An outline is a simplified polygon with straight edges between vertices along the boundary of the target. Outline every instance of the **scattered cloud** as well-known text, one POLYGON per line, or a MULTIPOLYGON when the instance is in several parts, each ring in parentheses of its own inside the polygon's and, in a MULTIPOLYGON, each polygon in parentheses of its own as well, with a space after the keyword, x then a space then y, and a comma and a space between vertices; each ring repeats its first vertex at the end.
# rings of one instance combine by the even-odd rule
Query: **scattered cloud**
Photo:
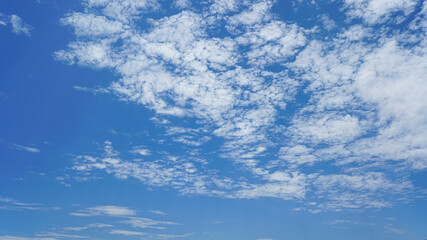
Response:
POLYGON ((40 205, 42 204, 34 203, 25 203, 17 201, 16 200, 12 198, 8 198, 0 197, 0 210, 44 210, 47 208, 44 208, 40 205))
POLYGON ((38 148, 32 147, 16 144, 10 144, 11 146, 12 147, 19 150, 35 153, 39 153, 41 151, 38 148))
POLYGON ((319 26, 308 29, 295 22, 281 20, 272 10, 275 1, 211 1, 203 3, 206 7, 194 12, 186 1, 174 1, 179 11, 169 16, 148 20, 149 28, 143 28, 134 23, 142 18, 145 11, 159 11, 160 3, 153 1, 99 1, 89 0, 83 11, 70 13, 62 19, 61 24, 73 28, 77 40, 55 53, 56 60, 98 69, 110 69, 119 76, 105 90, 122 100, 142 105, 156 113, 152 120, 167 131, 161 143, 182 144, 193 154, 153 154, 147 147, 139 146, 123 151, 144 156, 144 161, 138 161, 115 150, 110 141, 106 141, 104 153, 76 156, 73 169, 87 178, 101 171, 109 173, 122 180, 134 178, 149 186, 168 186, 184 194, 195 194, 233 198, 251 198, 270 197, 302 201, 307 206, 299 208, 315 213, 322 211, 340 211, 344 209, 383 208, 410 199, 415 187, 409 179, 412 172, 427 169, 427 105, 423 98, 427 93, 427 88, 423 81, 426 74, 426 3, 419 12, 414 12, 416 0, 344 0, 340 1, 342 14, 348 21, 341 27, 325 13, 318 14, 319 26), (203 155, 205 151, 230 161, 230 166, 238 173, 231 177, 208 164, 203 155), (409 27, 390 32, 389 24, 401 23, 405 18, 409 27), (217 149, 207 148, 213 139, 220 139, 217 149), (189 119, 195 120, 194 126, 183 127, 189 119), (318 29, 328 30, 328 35, 318 29))
POLYGON ((26 23, 18 16, 13 14, 9 16, 0 13, 0 26, 5 26, 10 25, 12 29, 12 32, 19 35, 20 34, 27 35, 25 36, 30 36, 33 29, 34 28, 30 25, 26 23))
POLYGON ((162 239, 179 238, 183 238, 191 236, 193 234, 187 233, 185 234, 156 234, 151 236, 151 238, 156 239, 162 239))
POLYGON ((89 208, 75 212, 71 213, 71 215, 76 216, 86 217, 95 216, 105 216, 120 217, 131 216, 136 215, 136 211, 131 209, 127 207, 114 206, 110 205, 107 205, 103 206, 98 206, 89 208))
POLYGON ((80 231, 85 230, 91 228, 102 228, 113 227, 113 225, 100 223, 92 223, 94 224, 89 224, 83 227, 64 227, 63 230, 68 231, 80 231))
POLYGON ((323 14, 319 17, 323 24, 323 27, 327 30, 329 31, 337 27, 336 23, 335 22, 335 21, 330 18, 329 17, 328 15, 324 14, 323 14))
POLYGON ((167 215, 167 213, 162 211, 156 210, 150 210, 148 211, 154 214, 161 215, 167 215))
POLYGON ((0 240, 56 240, 56 238, 33 238, 23 237, 13 236, 3 235, 5 236, 0 236, 0 240))
POLYGON ((147 233, 141 232, 132 231, 124 230, 113 230, 108 233, 113 234, 117 234, 127 236, 140 236, 147 235, 147 233))
POLYGON ((368 23, 372 24, 379 23, 385 21, 392 16, 392 14, 396 12, 400 12, 405 16, 409 14, 413 11, 416 4, 417 4, 417 0, 354 0, 344 0, 344 5, 347 10, 347 15, 352 18, 360 18, 364 19, 368 23))
POLYGON ((405 232, 403 231, 389 226, 385 226, 384 229, 388 232, 398 234, 402 234, 405 232))
POLYGON ((47 237, 62 238, 66 238, 81 239, 90 238, 87 236, 73 235, 57 233, 53 232, 49 232, 45 233, 42 233, 36 234, 36 236, 41 237, 47 237))
POLYGON ((0 13, 0 26, 6 26, 8 22, 4 14, 0 13))
POLYGON ((345 220, 341 219, 339 220, 335 220, 328 223, 328 224, 336 226, 334 225, 364 225, 373 226, 377 224, 372 223, 367 223, 361 222, 350 220, 345 220))
POLYGON ((130 151, 131 153, 138 154, 142 156, 147 156, 151 155, 151 151, 148 149, 142 146, 137 146, 132 148, 134 149, 130 151))
POLYGON ((123 223, 125 223, 137 228, 144 228, 161 229, 165 229, 167 228, 163 226, 166 225, 178 225, 178 223, 172 222, 162 221, 158 221, 146 218, 135 217, 131 217, 126 220, 123 221, 123 223))
POLYGON ((11 15, 10 18, 10 23, 12 27, 12 31, 17 34, 23 34, 27 36, 29 36, 31 35, 31 31, 33 28, 32 26, 25 23, 23 21, 19 16, 15 15, 11 15))

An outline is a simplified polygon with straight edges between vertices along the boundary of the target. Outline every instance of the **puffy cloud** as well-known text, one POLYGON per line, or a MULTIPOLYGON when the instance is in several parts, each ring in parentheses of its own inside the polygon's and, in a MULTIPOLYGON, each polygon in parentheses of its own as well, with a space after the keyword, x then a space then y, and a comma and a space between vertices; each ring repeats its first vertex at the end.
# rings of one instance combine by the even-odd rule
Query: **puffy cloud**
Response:
POLYGON ((235 11, 237 10, 239 4, 238 1, 234 0, 213 0, 213 4, 210 7, 210 12, 213 13, 223 14, 235 11))
POLYGON ((75 34, 81 36, 95 36, 112 35, 120 33, 123 31, 123 24, 119 21, 110 20, 104 16, 98 16, 93 14, 73 13, 68 16, 61 19, 61 23, 65 25, 72 25, 75 30, 75 34))
POLYGON ((110 18, 115 19, 119 21, 125 22, 129 22, 131 19, 135 19, 141 13, 145 10, 150 9, 158 9, 159 5, 156 0, 85 0, 88 7, 95 8, 101 8, 104 15, 110 18))
POLYGON ((191 6, 191 1, 189 0, 174 0, 174 6, 179 9, 183 9, 187 8, 191 6))
POLYGON ((306 38, 304 33, 304 29, 294 24, 289 24, 279 21, 271 21, 270 23, 261 25, 256 25, 247 30, 243 35, 238 37, 237 41, 244 46, 249 45, 251 49, 247 54, 248 61, 252 64, 258 64, 261 66, 273 63, 282 63, 289 57, 294 55, 300 47, 304 46, 306 42, 306 38))
POLYGON ((231 25, 237 25, 241 24, 246 25, 251 25, 264 22, 263 21, 271 20, 271 15, 270 11, 269 11, 273 4, 272 1, 261 1, 252 5, 246 10, 231 17, 230 17, 229 21, 231 25))
POLYGON ((418 0, 343 0, 345 6, 348 10, 347 14, 353 18, 358 17, 362 18, 367 22, 372 24, 384 21, 392 15, 392 13, 401 12, 405 15, 407 15, 413 11, 416 4, 418 0))

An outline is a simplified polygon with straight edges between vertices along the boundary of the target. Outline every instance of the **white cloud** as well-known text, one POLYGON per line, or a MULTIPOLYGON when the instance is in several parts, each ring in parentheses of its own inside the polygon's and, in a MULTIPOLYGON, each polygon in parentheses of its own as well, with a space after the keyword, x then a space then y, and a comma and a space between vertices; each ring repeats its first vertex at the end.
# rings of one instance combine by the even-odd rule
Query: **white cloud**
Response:
POLYGON ((251 49, 247 54, 248 61, 252 64, 256 64, 260 66, 267 65, 273 63, 282 63, 289 57, 295 54, 300 47, 304 46, 306 42, 306 38, 304 33, 304 29, 294 24, 289 24, 279 21, 273 21, 262 25, 256 25, 237 38, 238 42, 243 45, 250 45, 251 49))
POLYGON ((98 16, 93 14, 73 13, 66 17, 61 19, 61 23, 65 25, 73 25, 76 35, 83 36, 101 36, 118 34, 122 32, 124 26, 120 21, 116 21, 110 20, 103 16, 98 16))
MULTIPOLYGON (((108 173, 113 174, 120 179, 125 179, 131 177, 135 178, 151 186, 166 186, 170 185, 177 189, 181 189, 183 191, 192 191, 200 193, 206 193, 205 185, 208 184, 206 176, 204 176, 199 172, 194 163, 184 160, 174 158, 170 156, 165 156, 165 159, 152 162, 127 161, 122 159, 117 155, 113 157, 106 155, 102 158, 86 156, 78 156, 74 169, 86 174, 98 170, 103 170, 108 173), (173 161, 169 160, 173 158, 173 161)), ((107 142, 106 146, 107 146, 109 152, 119 153, 111 147, 110 142, 107 142)))
POLYGON ((102 13, 108 17, 127 23, 130 19, 134 19, 142 12, 148 9, 157 9, 159 6, 156 0, 86 0, 88 7, 95 8, 102 8, 102 13))
POLYGON ((131 216, 136 215, 136 211, 128 208, 128 207, 115 206, 109 205, 105 205, 107 206, 98 206, 89 208, 72 213, 70 215, 86 217, 93 216, 98 216, 102 215, 106 216, 119 217, 131 216))
POLYGON ((320 17, 321 22, 322 20, 323 26, 324 28, 329 31, 333 29, 337 26, 334 20, 331 19, 328 15, 324 14, 323 13, 320 17))
POLYGON ((12 198, 8 198, 0 197, 0 210, 4 209, 5 210, 44 210, 47 208, 44 208, 40 205, 42 204, 34 203, 24 203, 16 200, 12 198))
POLYGON ((89 224, 83 227, 64 227, 63 230, 70 231, 78 231, 85 230, 91 228, 100 228, 113 227, 113 225, 100 223, 92 223, 94 224, 89 224))
POLYGON ((36 234, 36 236, 41 237, 45 237, 66 238, 81 239, 90 238, 87 236, 73 235, 57 233, 53 232, 48 232, 46 233, 42 233, 36 234))
POLYGON ((147 235, 147 233, 141 232, 132 231, 124 230, 113 230, 108 233, 113 234, 117 234, 127 236, 140 236, 147 235))
POLYGON ((300 119, 295 119, 291 128, 290 128, 296 139, 304 142, 325 143, 335 142, 338 143, 345 143, 354 139, 363 133, 361 124, 357 117, 348 115, 328 114, 312 114, 307 117, 303 117, 300 119))
POLYGON ((188 237, 192 235, 188 233, 184 234, 156 234, 152 236, 155 239, 162 239, 179 238, 188 237))
POLYGON ((34 153, 38 153, 41 151, 38 148, 32 147, 16 144, 11 144, 11 146, 19 150, 21 150, 34 153))
POLYGON ((271 19, 271 15, 269 11, 273 4, 271 1, 261 1, 252 5, 246 10, 240 13, 233 16, 229 19, 230 24, 235 25, 243 24, 244 25, 251 25, 263 22, 271 19))
POLYGON ((150 210, 148 211, 154 214, 161 215, 167 215, 167 213, 159 210, 150 210))
POLYGON ((31 31, 33 28, 32 26, 25 23, 23 21, 19 16, 15 15, 10 15, 10 23, 12 27, 12 32, 14 32, 16 34, 23 34, 29 36, 31 35, 31 31))
POLYGON ((393 227, 387 226, 385 226, 384 229, 388 231, 387 232, 399 234, 403 234, 405 232, 403 231, 393 227))
POLYGON ((236 11, 238 7, 239 3, 235 0, 213 0, 213 4, 210 7, 210 12, 214 14, 216 13, 221 14, 230 13, 228 12, 236 11))
POLYGON ((372 37, 372 29, 370 28, 365 27, 362 25, 354 25, 342 32, 339 36, 347 40, 352 41, 359 41, 367 38, 372 37))
POLYGON ((11 236, 3 235, 5 236, 0 236, 0 240, 56 240, 56 238, 31 238, 25 237, 11 236))
POLYGON ((245 198, 249 199, 265 197, 288 199, 286 200, 292 199, 296 197, 299 198, 303 198, 306 192, 304 187, 304 183, 298 183, 288 182, 282 183, 278 182, 276 183, 270 183, 248 186, 248 189, 244 189, 237 191, 235 196, 238 198, 245 198))
POLYGON ((288 147, 282 147, 279 152, 280 158, 287 161, 287 162, 294 163, 298 165, 307 164, 312 164, 317 161, 320 161, 320 159, 312 153, 316 150, 309 148, 304 145, 294 145, 296 146, 288 147))
POLYGON ((142 146, 136 146, 138 147, 134 147, 133 150, 130 151, 131 153, 138 154, 142 156, 147 156, 151 155, 151 151, 148 149, 142 146))
POLYGON ((345 208, 351 208, 358 209, 363 207, 372 208, 380 208, 390 206, 392 201, 389 197, 391 193, 398 195, 404 195, 413 188, 412 184, 407 180, 401 180, 393 182, 386 177, 385 174, 376 172, 368 172, 360 175, 323 175, 314 180, 314 185, 317 189, 317 194, 320 196, 327 196, 331 201, 320 205, 319 208, 328 210, 339 211, 345 208))
POLYGON ((135 217, 131 217, 126 220, 125 220, 122 222, 130 225, 134 227, 141 228, 161 229, 165 229, 167 228, 163 225, 178 225, 178 223, 165 221, 158 221, 146 218, 135 217))
POLYGON ((6 26, 8 22, 7 18, 4 14, 0 13, 0 25, 2 26, 6 26))
POLYGON ((380 22, 385 20, 390 17, 392 13, 400 11, 405 15, 407 15, 412 12, 418 0, 344 0, 344 6, 349 9, 347 13, 351 18, 359 17, 363 18, 367 22, 372 24, 380 22))
POLYGON ((367 223, 350 220, 340 219, 339 220, 335 220, 328 223, 328 224, 333 225, 362 225, 373 226, 377 224, 372 223, 367 223))
POLYGON ((120 77, 105 90, 123 100, 140 104, 154 111, 157 116, 152 120, 169 131, 164 136, 169 144, 184 143, 186 149, 198 150, 186 155, 154 154, 144 147, 136 147, 130 152, 144 156, 145 161, 127 159, 114 150, 111 142, 107 141, 104 153, 97 156, 81 155, 76 158, 74 169, 87 178, 102 170, 120 179, 134 178, 150 186, 168 186, 184 194, 198 194, 236 198, 276 197, 285 199, 320 200, 316 206, 308 205, 307 209, 314 213, 323 210, 340 210, 344 208, 377 208, 389 206, 395 202, 399 195, 408 195, 413 189, 408 177, 411 171, 427 168, 427 129, 424 97, 427 93, 423 79, 426 74, 425 3, 407 30, 391 33, 384 22, 394 14, 406 16, 413 7, 413 0, 384 1, 380 0, 344 1, 346 14, 351 17, 362 17, 366 23, 341 27, 323 14, 319 15, 325 29, 333 29, 326 38, 317 28, 308 30, 290 21, 284 22, 270 11, 273 5, 271 1, 242 2, 238 7, 234 1, 210 1, 202 3, 208 6, 196 12, 187 9, 177 14, 156 19, 146 19, 151 26, 145 30, 134 24, 142 12, 160 7, 154 2, 123 0, 88 0, 84 11, 66 16, 62 22, 74 28, 76 39, 67 49, 56 52, 56 58, 71 64, 85 65, 94 68, 108 68, 120 77), (238 173, 232 178, 227 176, 196 159, 208 141, 218 138, 224 142, 213 154, 232 160, 233 167, 238 173), (182 127, 181 123, 188 119, 196 120, 193 129, 182 127), (331 171, 323 171, 323 166, 331 166, 331 171), (378 29, 370 28, 371 24, 375 24, 378 29))
POLYGON ((176 8, 177 7, 179 9, 183 9, 187 8, 191 6, 191 1, 189 0, 174 0, 174 4, 176 8))

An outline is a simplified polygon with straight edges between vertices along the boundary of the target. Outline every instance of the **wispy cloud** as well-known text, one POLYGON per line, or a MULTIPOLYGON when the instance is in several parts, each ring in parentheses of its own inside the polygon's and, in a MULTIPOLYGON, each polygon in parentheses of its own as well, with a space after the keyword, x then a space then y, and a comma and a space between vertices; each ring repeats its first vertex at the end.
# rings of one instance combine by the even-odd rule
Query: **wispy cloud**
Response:
POLYGON ((87 217, 96 216, 100 216, 104 215, 105 216, 120 217, 131 216, 136 215, 136 211, 131 209, 127 207, 115 206, 109 205, 105 205, 107 206, 98 206, 89 208, 75 212, 71 213, 71 215, 76 216, 87 217))
POLYGON ((31 31, 33 28, 31 25, 24 23, 22 19, 19 16, 15 15, 11 15, 10 18, 10 23, 12 27, 12 31, 17 34, 23 34, 27 36, 29 36, 31 35, 31 31))
POLYGON ((0 26, 3 26, 10 25, 12 29, 12 32, 16 34, 24 34, 22 35, 30 36, 33 29, 34 28, 30 25, 26 23, 18 16, 13 14, 9 16, 3 15, 5 14, 0 13, 0 26))
POLYGON ((37 238, 39 237, 33 238, 25 237, 13 236, 3 235, 5 236, 0 236, 0 240, 58 240, 55 238, 37 238))
POLYGON ((384 227, 384 228, 387 232, 399 234, 403 234, 405 232, 403 231, 393 227, 387 226, 384 227))
POLYGON ((113 230, 108 233, 113 234, 117 234, 127 236, 140 236, 147 235, 147 233, 141 232, 132 231, 124 230, 113 230))
POLYGON ((41 151, 38 148, 32 147, 16 144, 11 144, 12 147, 19 150, 35 153, 39 153, 41 151))
POLYGON ((130 225, 133 227, 143 228, 162 229, 166 229, 165 225, 179 225, 178 223, 165 221, 159 221, 151 219, 145 218, 135 217, 131 217, 126 220, 125 220, 122 222, 130 225))
POLYGON ((150 210, 148 211, 154 214, 161 215, 167 215, 167 213, 163 211, 157 210, 150 210))
POLYGON ((63 227, 63 230, 68 231, 78 231, 85 230, 91 228, 102 228, 113 227, 113 225, 100 223, 92 223, 94 224, 89 224, 83 227, 63 227))
POLYGON ((191 236, 193 234, 187 233, 185 234, 153 234, 151 237, 151 238, 156 239, 162 239, 179 238, 183 238, 191 236))
POLYGON ((41 237, 46 237, 63 238, 67 238, 80 239, 84 239, 89 238, 88 236, 72 235, 59 233, 53 232, 47 232, 45 233, 40 233, 36 234, 36 236, 41 237))
POLYGON ((26 203, 20 202, 14 199, 10 198, 6 198, 0 197, 0 210, 44 210, 47 208, 42 207, 41 204, 35 203, 26 203))

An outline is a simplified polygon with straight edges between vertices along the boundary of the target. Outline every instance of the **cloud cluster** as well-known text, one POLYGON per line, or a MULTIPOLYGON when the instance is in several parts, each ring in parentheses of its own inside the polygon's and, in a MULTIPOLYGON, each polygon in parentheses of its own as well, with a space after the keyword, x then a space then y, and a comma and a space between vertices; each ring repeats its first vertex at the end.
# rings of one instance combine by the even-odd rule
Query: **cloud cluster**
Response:
POLYGON ((409 195, 415 187, 408 179, 411 172, 427 168, 427 89, 424 78, 427 73, 426 44, 426 4, 420 5, 416 0, 392 0, 340 1, 342 14, 351 18, 362 18, 365 22, 357 24, 337 24, 327 17, 327 13, 319 13, 318 24, 331 33, 318 32, 320 28, 307 29, 297 22, 283 21, 274 11, 274 1, 219 1, 203 2, 199 10, 193 9, 188 1, 174 1, 180 10, 176 13, 155 19, 144 18, 144 11, 163 11, 165 7, 155 1, 111 0, 85 0, 84 11, 70 13, 60 21, 74 30, 77 39, 66 48, 55 53, 57 60, 99 69, 110 69, 121 77, 104 90, 124 100, 140 104, 153 111, 157 116, 151 119, 171 132, 167 135, 174 144, 184 144, 198 152, 206 151, 203 146, 214 138, 223 140, 217 157, 231 160, 230 166, 242 174, 229 176, 215 169, 215 163, 201 164, 183 156, 166 155, 159 159, 148 148, 135 146, 132 151, 148 160, 137 161, 123 157, 106 141, 105 152, 97 156, 82 155, 77 157, 74 169, 86 175, 104 171, 121 179, 133 177, 148 185, 172 187, 185 194, 200 194, 236 198, 276 197, 286 199, 311 199, 313 208, 337 210, 345 208, 377 208, 390 206, 402 195, 409 195), (405 22, 407 27, 390 31, 391 25, 405 22), (182 121, 196 119, 192 127, 182 127, 182 121), (398 15, 400 20, 388 21, 398 15))
POLYGON ((401 12, 405 16, 411 13, 416 5, 418 1, 416 0, 353 0, 344 0, 344 5, 348 10, 347 15, 353 18, 363 18, 367 23, 373 24, 385 21, 392 16, 395 12, 401 12))

